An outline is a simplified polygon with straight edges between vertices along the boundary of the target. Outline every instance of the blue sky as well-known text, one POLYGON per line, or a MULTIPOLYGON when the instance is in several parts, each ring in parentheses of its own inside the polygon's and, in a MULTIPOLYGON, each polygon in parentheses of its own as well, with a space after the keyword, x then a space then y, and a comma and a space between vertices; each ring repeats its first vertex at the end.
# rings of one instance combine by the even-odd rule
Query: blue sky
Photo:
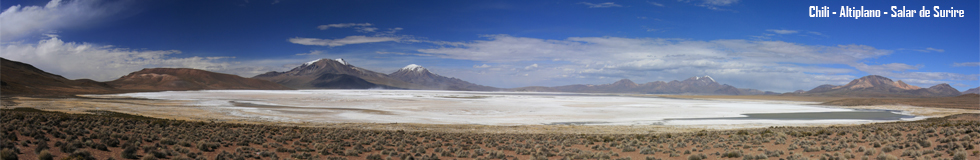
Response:
POLYGON ((551 86, 574 84, 603 84, 626 78, 639 82, 682 80, 690 77, 708 75, 720 82, 738 87, 784 92, 802 89, 807 90, 822 84, 843 84, 865 75, 876 74, 922 87, 947 83, 962 91, 980 85, 980 36, 978 1, 740 1, 736 0, 670 1, 433 1, 316 1, 282 0, 217 1, 163 0, 131 1, 103 0, 50 1, 46 0, 7 0, 0 3, 0 56, 32 64, 47 71, 74 79, 85 78, 107 81, 143 68, 156 67, 178 67, 195 68, 249 77, 269 71, 284 71, 316 58, 343 58, 355 66, 389 73, 409 64, 421 65, 438 74, 496 87, 551 86), (824 18, 809 17, 808 6, 828 6, 832 12, 839 12, 841 6, 861 7, 889 12, 891 5, 919 11, 921 7, 964 10, 965 17, 922 17, 900 18, 884 14, 880 17, 842 18, 835 14, 824 18))

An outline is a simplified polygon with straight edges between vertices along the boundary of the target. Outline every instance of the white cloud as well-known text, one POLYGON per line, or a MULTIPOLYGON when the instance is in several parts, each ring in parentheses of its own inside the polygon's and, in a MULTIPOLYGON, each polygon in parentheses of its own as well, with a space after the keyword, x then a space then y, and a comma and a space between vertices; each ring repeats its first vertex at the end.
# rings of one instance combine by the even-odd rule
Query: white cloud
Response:
POLYGON ((163 67, 178 67, 211 70, 218 70, 229 69, 233 64, 221 61, 230 57, 194 57, 178 58, 173 56, 182 52, 175 50, 136 50, 125 48, 118 48, 106 45, 100 45, 85 43, 65 42, 58 38, 52 36, 35 44, 9 43, 2 46, 0 52, 6 58, 31 64, 43 70, 71 78, 85 78, 103 81, 115 79, 121 76, 144 68, 163 67))
POLYGON ((654 2, 646 2, 652 5, 659 6, 660 7, 664 7, 664 5, 660 3, 654 2))
POLYGON ((894 63, 879 65, 869 65, 861 63, 857 63, 859 64, 854 64, 850 66, 854 67, 859 70, 871 73, 875 73, 888 72, 897 71, 916 70, 921 67, 923 67, 921 65, 913 66, 907 64, 901 63, 894 63))
POLYGON ((374 24, 368 23, 338 23, 340 24, 335 24, 321 25, 317 27, 318 29, 322 30, 326 30, 330 28, 339 28, 358 27, 364 27, 371 26, 374 24))
POLYGON ((953 66, 960 67, 965 67, 976 66, 980 66, 980 62, 966 62, 962 63, 954 63, 953 66))
POLYGON ((948 84, 950 82, 944 81, 931 80, 917 79, 901 79, 901 81, 911 84, 916 85, 924 85, 919 87, 930 87, 937 84, 946 83, 948 84))
POLYGON ((618 7, 622 7, 622 5, 616 4, 613 2, 608 2, 596 4, 587 2, 581 2, 577 4, 583 4, 589 6, 589 8, 603 8, 618 7))
POLYGON ((372 43, 381 42, 396 41, 400 41, 402 38, 394 37, 378 37, 356 36, 349 36, 344 38, 338 39, 329 39, 307 38, 302 38, 298 37, 294 38, 290 38, 289 41, 296 44, 308 45, 327 46, 333 47, 346 45, 351 44, 372 43))
POLYGON ((379 29, 378 28, 370 27, 360 27, 355 29, 359 32, 365 33, 374 32, 379 29))
POLYGON ((70 1, 52 0, 44 6, 29 6, 13 5, 0 13, 0 36, 0 40, 7 41, 14 40, 30 36, 34 36, 40 33, 52 33, 58 30, 93 23, 103 18, 123 11, 128 3, 128 1, 111 2, 104 2, 97 0, 78 0, 70 1))
POLYGON ((914 51, 916 51, 928 53, 933 52, 939 52, 941 53, 945 51, 946 50, 933 48, 931 47, 929 47, 925 49, 918 49, 914 51))
POLYGON ((704 4, 710 5, 721 6, 725 6, 736 3, 740 0, 704 0, 704 4))
POLYGON ((534 63, 536 64, 534 64, 524 67, 525 70, 528 70, 533 69, 538 67, 538 64, 534 63))
POLYGON ((485 64, 481 64, 483 65, 474 65, 473 68, 488 68, 492 66, 485 64))
POLYGON ((323 51, 319 50, 312 50, 308 53, 299 53, 294 55, 297 55, 301 56, 306 55, 319 55, 323 53, 323 51))
POLYGON ((766 30, 772 32, 779 34, 794 34, 799 32, 795 30, 783 30, 771 29, 766 30))
POLYGON ((712 10, 725 11, 729 11, 729 10, 721 8, 723 6, 728 6, 739 2, 739 0, 704 0, 699 2, 701 3, 695 2, 691 0, 680 0, 678 1, 689 3, 695 3, 694 5, 701 7, 704 7, 712 10))

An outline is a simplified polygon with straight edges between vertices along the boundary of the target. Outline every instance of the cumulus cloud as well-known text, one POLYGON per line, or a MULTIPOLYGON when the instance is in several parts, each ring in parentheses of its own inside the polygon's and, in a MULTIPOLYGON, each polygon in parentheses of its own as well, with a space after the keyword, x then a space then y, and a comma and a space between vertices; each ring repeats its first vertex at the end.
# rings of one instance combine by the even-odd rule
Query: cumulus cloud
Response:
POLYGON ((622 5, 616 4, 613 2, 608 2, 596 4, 587 2, 581 2, 578 4, 582 4, 587 6, 590 8, 603 8, 618 7, 622 7, 622 5))
POLYGON ((35 44, 11 43, 3 45, 0 52, 6 58, 31 64, 43 70, 62 75, 69 78, 87 78, 102 81, 111 80, 123 75, 145 68, 162 67, 178 67, 211 70, 229 69, 231 64, 221 60, 233 57, 194 57, 178 58, 173 56, 182 52, 175 50, 137 50, 125 48, 118 48, 107 45, 101 45, 85 43, 65 42, 53 35, 47 39, 41 40, 35 44))
POLYGON ((401 41, 401 38, 395 37, 378 37, 356 36, 349 36, 339 39, 327 39, 309 38, 305 38, 297 37, 288 39, 292 43, 305 45, 328 46, 333 47, 347 45, 351 44, 372 43, 380 42, 397 41, 401 41))
POLYGON ((111 15, 115 14, 124 10, 129 1, 104 2, 97 0, 78 0, 70 1, 52 0, 44 6, 29 6, 13 5, 0 13, 0 36, 0 40, 7 41, 18 39, 30 36, 34 36, 45 33, 52 33, 58 30, 73 27, 89 24, 111 15))

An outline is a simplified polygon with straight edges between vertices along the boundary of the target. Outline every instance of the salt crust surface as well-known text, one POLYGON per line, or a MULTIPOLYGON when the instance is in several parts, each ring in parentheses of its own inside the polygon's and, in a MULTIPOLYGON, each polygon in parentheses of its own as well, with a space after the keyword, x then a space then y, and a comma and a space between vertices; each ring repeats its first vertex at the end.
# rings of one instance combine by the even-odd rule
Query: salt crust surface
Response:
POLYGON ((695 118, 746 117, 740 114, 755 113, 776 113, 854 111, 850 109, 796 102, 766 101, 705 100, 562 93, 522 92, 487 92, 408 90, 295 90, 281 91, 259 90, 207 90, 203 91, 176 91, 131 93, 117 95, 127 97, 187 101, 189 105, 205 108, 232 116, 290 121, 353 123, 405 123, 450 124, 513 125, 531 125, 573 122, 577 124, 598 125, 627 125, 716 126, 737 125, 741 126, 849 124, 879 122, 868 120, 667 120, 671 118, 695 118))

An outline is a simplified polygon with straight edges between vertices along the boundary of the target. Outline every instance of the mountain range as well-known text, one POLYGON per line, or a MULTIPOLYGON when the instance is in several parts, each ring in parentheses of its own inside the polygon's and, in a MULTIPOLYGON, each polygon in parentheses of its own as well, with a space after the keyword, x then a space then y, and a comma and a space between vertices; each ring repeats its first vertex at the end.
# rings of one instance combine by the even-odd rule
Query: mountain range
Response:
POLYGON ((285 90, 292 89, 269 81, 249 78, 245 78, 235 75, 219 73, 195 69, 183 68, 148 68, 120 77, 121 78, 106 83, 114 88, 121 89, 139 91, 159 91, 182 90, 209 90, 232 89, 267 90, 285 90))
POLYGON ((489 91, 501 90, 493 87, 479 85, 464 81, 457 78, 451 78, 432 73, 427 69, 421 66, 413 64, 407 66, 391 74, 385 74, 354 66, 341 59, 319 59, 305 63, 286 72, 269 72, 255 76, 252 78, 267 80, 281 84, 290 87, 300 89, 366 89, 373 88, 396 89, 413 89, 446 90, 489 91))
POLYGON ((827 84, 816 87, 808 91, 790 93, 795 95, 818 96, 844 96, 867 97, 943 97, 956 96, 967 93, 962 93, 945 83, 940 84, 927 88, 923 88, 906 84, 900 80, 894 81, 885 77, 877 75, 869 75, 852 81, 845 85, 831 85, 827 84))
POLYGON ((39 69, 29 64, 9 60, 4 58, 0 58, 0 86, 0 92, 4 95, 24 95, 47 96, 54 96, 80 94, 93 93, 101 94, 110 93, 120 93, 106 83, 96 81, 88 79, 70 80, 59 75, 49 73, 39 69))
POLYGON ((200 90, 242 89, 261 90, 281 90, 290 88, 269 81, 240 77, 240 76, 186 68, 162 68, 144 69, 140 71, 134 72, 115 80, 106 82, 99 82, 87 79, 70 80, 58 75, 49 73, 28 64, 2 58, 0 70, 0 93, 6 96, 13 95, 52 96, 69 96, 77 94, 100 94, 155 91, 200 90))
MULTIPOLYGON (((58 75, 49 73, 28 64, 0 58, 2 66, 0 73, 0 93, 7 95, 61 96, 79 94, 99 94, 152 91, 243 89, 264 90, 303 89, 369 89, 373 88, 390 89, 458 90, 475 91, 525 91, 548 92, 611 93, 669 94, 717 95, 770 95, 778 93, 751 89, 737 88, 733 86, 719 83, 709 76, 692 77, 681 81, 675 80, 669 82, 659 81, 638 84, 628 79, 624 79, 608 84, 592 85, 582 84, 551 87, 537 86, 503 89, 475 84, 459 79, 438 75, 419 65, 411 64, 390 74, 385 74, 354 66, 341 59, 320 59, 308 62, 285 72, 270 72, 247 78, 240 76, 186 68, 150 68, 137 71, 108 82, 102 82, 86 79, 70 80, 58 75)), ((880 97, 946 97, 972 93, 980 93, 980 87, 961 92, 945 83, 926 88, 909 85, 903 82, 876 75, 869 75, 852 81, 844 85, 820 85, 808 91, 801 90, 780 94, 786 96, 880 97)))
POLYGON ((610 84, 594 85, 584 85, 584 84, 549 87, 535 86, 510 89, 516 91, 556 92, 571 92, 594 93, 630 93, 653 94, 686 94, 709 95, 749 95, 778 94, 774 92, 766 92, 753 89, 741 89, 725 84, 721 84, 717 82, 709 76, 704 76, 700 77, 693 77, 680 81, 675 80, 668 82, 658 81, 638 84, 628 79, 623 79, 610 84))

